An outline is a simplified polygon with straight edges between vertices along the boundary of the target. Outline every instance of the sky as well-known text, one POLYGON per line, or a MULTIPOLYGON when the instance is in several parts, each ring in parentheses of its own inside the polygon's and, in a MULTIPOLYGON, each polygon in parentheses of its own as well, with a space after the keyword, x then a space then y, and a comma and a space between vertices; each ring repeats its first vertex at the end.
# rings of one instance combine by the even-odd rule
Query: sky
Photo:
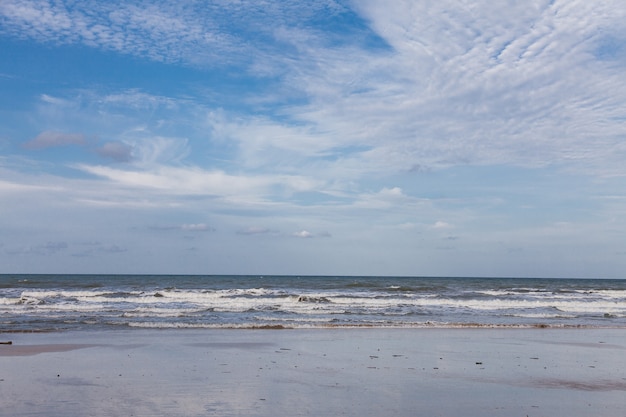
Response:
POLYGON ((115 0, 0 0, 0 273, 278 274, 626 278, 626 6, 622 0, 499 0, 286 0, 282 1, 244 0, 119 1, 115 0))

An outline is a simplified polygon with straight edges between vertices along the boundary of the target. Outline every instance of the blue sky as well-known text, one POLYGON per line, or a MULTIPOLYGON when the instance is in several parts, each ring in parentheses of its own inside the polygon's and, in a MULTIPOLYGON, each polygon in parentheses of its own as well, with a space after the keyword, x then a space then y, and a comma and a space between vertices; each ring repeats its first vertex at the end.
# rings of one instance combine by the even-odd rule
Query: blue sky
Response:
POLYGON ((626 7, 621 0, 587 1, 311 1, 1 1, 0 10, 0 273, 129 273, 613 277, 624 278, 626 254, 626 7))

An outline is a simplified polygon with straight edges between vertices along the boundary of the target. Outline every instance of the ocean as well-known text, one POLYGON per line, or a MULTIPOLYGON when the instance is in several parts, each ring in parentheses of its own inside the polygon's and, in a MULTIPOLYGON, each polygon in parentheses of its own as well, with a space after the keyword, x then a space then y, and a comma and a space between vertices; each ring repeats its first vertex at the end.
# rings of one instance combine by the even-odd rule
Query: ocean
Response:
POLYGON ((446 328, 457 327, 557 327, 626 328, 626 280, 576 279, 466 278, 347 276, 216 276, 129 275, 18 275, 0 275, 0 333, 23 332, 56 332, 72 330, 200 328, 231 328, 256 329, 354 327, 446 328))

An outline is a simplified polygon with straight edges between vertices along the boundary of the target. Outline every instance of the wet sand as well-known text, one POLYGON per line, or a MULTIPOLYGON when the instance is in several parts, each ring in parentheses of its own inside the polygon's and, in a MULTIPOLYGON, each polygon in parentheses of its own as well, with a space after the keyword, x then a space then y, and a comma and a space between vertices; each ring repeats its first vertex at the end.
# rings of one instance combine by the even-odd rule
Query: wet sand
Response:
POLYGON ((0 345, 0 416, 6 416, 252 416, 526 416, 586 416, 605 417, 626 416, 626 329, 316 329, 310 330, 148 330, 22 334, 0 334, 0 342, 12 340, 12 345, 0 345))

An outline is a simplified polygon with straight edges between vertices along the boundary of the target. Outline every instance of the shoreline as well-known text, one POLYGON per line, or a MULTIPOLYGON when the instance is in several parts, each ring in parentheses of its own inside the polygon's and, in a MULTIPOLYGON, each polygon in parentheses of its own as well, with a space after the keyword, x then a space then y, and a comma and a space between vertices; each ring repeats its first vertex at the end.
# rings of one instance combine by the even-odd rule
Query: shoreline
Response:
POLYGON ((143 325, 131 324, 123 326, 99 326, 78 328, 56 329, 0 329, 0 345, 2 345, 2 335, 27 334, 84 333, 116 332, 135 331, 179 331, 183 332, 204 331, 278 331, 282 330, 289 331, 377 330, 503 330, 598 330, 626 330, 626 324, 622 325, 561 324, 545 323, 513 324, 507 324, 491 323, 487 324, 477 323, 435 323, 427 322, 399 325, 395 324, 383 325, 366 323, 350 325, 343 324, 303 325, 266 324, 260 325, 243 324, 195 325, 191 324, 151 325, 143 325))
POLYGON ((225 329, 144 329, 11 334, 12 345, 0 345, 0 400, 7 415, 24 416, 42 413, 50 417, 129 415, 140 416, 226 416, 231 415, 278 416, 333 415, 364 416, 526 416, 610 417, 626 414, 626 342, 624 329, 573 329, 429 328, 423 329, 373 328, 335 329, 253 330, 225 329))

